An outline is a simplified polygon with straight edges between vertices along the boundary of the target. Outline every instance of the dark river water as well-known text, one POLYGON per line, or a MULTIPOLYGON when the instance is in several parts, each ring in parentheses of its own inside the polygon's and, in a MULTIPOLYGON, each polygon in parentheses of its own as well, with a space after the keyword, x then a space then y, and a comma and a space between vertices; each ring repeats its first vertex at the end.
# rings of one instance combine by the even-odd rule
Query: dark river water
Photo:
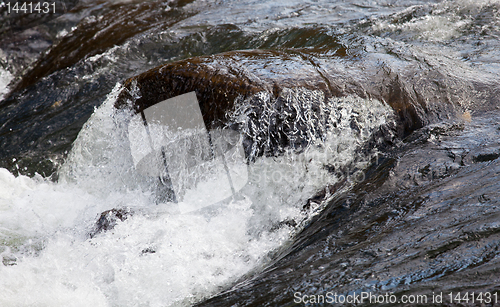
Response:
POLYGON ((48 12, 36 11, 36 3, 0 0, 0 285, 0 306, 407 306, 500 306, 500 1, 419 1, 403 0, 291 1, 222 0, 134 1, 62 0, 47 2, 48 12), (217 135, 239 135, 232 144, 243 164, 222 153, 225 170, 202 157, 205 146, 189 129, 174 131, 144 123, 157 102, 194 91, 216 162, 217 135), (168 185, 153 162, 136 161, 145 139, 161 139, 163 160, 168 162, 168 185), (233 196, 225 198, 226 172, 233 196), (148 134, 136 135, 134 131, 145 127, 148 134), (177 192, 175 200, 166 190, 177 192))

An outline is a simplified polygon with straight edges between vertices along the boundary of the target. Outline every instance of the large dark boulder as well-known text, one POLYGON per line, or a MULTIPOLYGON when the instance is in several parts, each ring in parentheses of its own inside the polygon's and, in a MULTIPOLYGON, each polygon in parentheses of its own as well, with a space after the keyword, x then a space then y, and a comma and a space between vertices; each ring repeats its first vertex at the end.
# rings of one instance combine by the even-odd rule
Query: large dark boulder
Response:
MULTIPOLYGON (((266 50, 234 51, 211 56, 197 57, 163 65, 126 80, 116 102, 116 108, 131 108, 137 112, 166 99, 192 91, 196 92, 205 123, 209 129, 228 124, 228 114, 244 105, 251 106, 250 118, 256 126, 264 124, 259 121, 270 104, 276 114, 267 128, 275 147, 297 146, 297 141, 291 141, 290 136, 297 127, 290 124, 297 121, 303 111, 291 106, 284 93, 286 89, 305 89, 322 93, 322 101, 310 101, 309 109, 317 118, 322 111, 320 103, 328 103, 328 98, 351 96, 367 99, 368 104, 373 98, 386 103, 394 110, 396 125, 390 133, 402 138, 426 124, 448 118, 456 117, 464 112, 463 100, 470 98, 464 93, 475 85, 469 84, 457 86, 467 81, 452 78, 441 72, 432 68, 406 60, 399 63, 395 59, 393 64, 401 64, 400 68, 392 68, 385 64, 381 64, 373 60, 340 52, 322 54, 308 49, 266 50), (263 101, 262 96, 270 97, 268 102, 263 101)), ((277 152, 272 148, 259 150, 260 154, 277 152)), ((262 139, 267 137, 255 137, 252 142, 262 139)), ((309 140, 302 140, 302 144, 307 144, 309 140)))
POLYGON ((393 64, 375 62, 372 57, 352 56, 337 51, 334 55, 317 53, 313 50, 265 50, 233 51, 211 56, 197 57, 166 64, 155 68, 124 81, 125 90, 121 92, 116 103, 117 108, 128 107, 134 108, 138 112, 163 100, 192 91, 196 92, 206 124, 210 127, 224 120, 226 114, 235 107, 235 102, 248 100, 258 92, 267 92, 275 98, 274 103, 281 103, 278 99, 284 88, 303 88, 322 91, 325 98, 353 95, 358 97, 376 99, 385 102, 393 108, 397 116, 401 136, 407 135, 412 131, 426 124, 445 118, 451 118, 464 111, 464 101, 474 103, 471 91, 476 86, 473 82, 450 76, 433 67, 405 59, 393 59, 393 64))

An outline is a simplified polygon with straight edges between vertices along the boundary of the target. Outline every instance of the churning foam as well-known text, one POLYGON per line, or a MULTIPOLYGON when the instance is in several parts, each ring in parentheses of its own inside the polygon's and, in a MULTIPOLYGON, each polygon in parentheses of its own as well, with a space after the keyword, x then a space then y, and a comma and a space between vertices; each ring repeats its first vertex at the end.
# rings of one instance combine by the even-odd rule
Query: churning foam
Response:
MULTIPOLYGON (((226 288, 242 276, 265 265, 271 253, 290 240, 295 230, 289 226, 273 227, 285 220, 307 218, 301 209, 308 197, 333 180, 324 167, 325 164, 342 164, 352 160, 356 149, 369 137, 370 131, 387 122, 393 111, 381 102, 349 97, 326 100, 320 97, 328 110, 324 121, 337 122, 324 127, 327 135, 299 153, 288 151, 277 157, 259 158, 249 165, 249 183, 243 189, 241 198, 208 213, 170 214, 167 209, 168 203, 155 204, 151 180, 135 172, 127 136, 127 112, 116 110, 113 106, 122 87, 118 85, 83 127, 66 162, 59 170, 59 181, 55 183, 38 176, 31 178, 23 176, 15 177, 4 169, 0 169, 0 258, 0 306, 185 306, 201 300, 226 288), (135 213, 113 229, 90 238, 88 234, 100 213, 109 209, 126 207, 135 213), (357 129, 352 129, 352 120, 357 120, 357 129), (332 152, 324 148, 335 148, 332 152)), ((318 93, 307 93, 302 89, 286 91, 288 101, 297 108, 308 104, 304 97, 317 97, 318 93)), ((241 120, 245 118, 242 114, 236 115, 241 120)), ((301 120, 309 120, 305 115, 301 120)))
POLYGON ((437 4, 433 3, 423 6, 413 6, 401 12, 394 15, 395 20, 381 20, 373 25, 373 30, 378 31, 389 31, 406 33, 417 39, 435 42, 447 42, 451 39, 461 36, 474 21, 475 16, 483 9, 491 5, 499 5, 499 0, 481 0, 479 1, 465 0, 459 1, 444 1, 437 4), (407 15, 411 16, 415 13, 416 16, 408 20, 400 17, 407 15), (421 15, 418 10, 424 8, 425 15, 421 15), (401 18, 403 22, 398 21, 401 18))

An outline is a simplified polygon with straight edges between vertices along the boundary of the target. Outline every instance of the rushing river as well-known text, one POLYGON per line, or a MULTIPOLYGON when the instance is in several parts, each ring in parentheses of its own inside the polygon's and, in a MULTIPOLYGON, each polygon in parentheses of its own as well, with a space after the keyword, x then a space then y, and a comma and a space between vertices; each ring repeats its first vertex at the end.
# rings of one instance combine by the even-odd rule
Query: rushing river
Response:
MULTIPOLYGON (((500 306, 500 2, 496 0, 419 1, 415 0, 303 1, 211 0, 145 1, 57 0, 48 13, 21 11, 22 2, 0 1, 0 306, 283 306, 340 303, 347 305, 500 306), (132 128, 136 114, 162 100, 195 91, 206 127, 211 131, 238 132, 245 175, 237 195, 213 206, 213 199, 224 198, 223 188, 186 191, 184 203, 201 203, 205 208, 184 213, 171 209, 184 205, 158 196, 162 186, 157 179, 140 173, 134 159, 132 128), (101 225, 107 212, 109 225, 101 225)), ((167 153, 171 167, 187 164, 190 159, 177 142, 173 151, 167 153)), ((188 173, 173 185, 189 190, 195 173, 188 173)), ((215 184, 220 177, 204 174, 201 179, 215 184)), ((174 142, 176 136, 168 136, 164 142, 174 142)))

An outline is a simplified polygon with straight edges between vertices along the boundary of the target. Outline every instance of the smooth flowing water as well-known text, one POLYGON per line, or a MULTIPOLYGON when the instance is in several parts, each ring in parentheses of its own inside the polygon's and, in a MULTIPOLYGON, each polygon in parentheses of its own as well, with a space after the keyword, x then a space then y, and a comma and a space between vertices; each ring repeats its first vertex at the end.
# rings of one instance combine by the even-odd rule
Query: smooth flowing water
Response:
MULTIPOLYGON (((55 1, 55 11, 46 14, 12 11, 14 1, 0 2, 0 306, 253 306, 330 305, 334 297, 393 294, 397 302, 386 300, 355 302, 351 305, 481 305, 500 305, 500 85, 500 1, 201 1, 86 1, 55 1), (130 127, 134 106, 142 107, 191 90, 196 92, 207 128, 238 131, 246 162, 245 183, 236 197, 206 209, 179 214, 171 200, 158 198, 158 180, 138 172, 131 148, 130 127), (98 229, 97 221, 105 211, 122 213, 107 230, 98 229), (448 293, 476 294, 476 301, 457 300, 448 293), (443 293, 443 303, 435 300, 443 293)), ((220 188, 188 194, 185 203, 211 203, 226 193, 220 188)), ((183 166, 193 159, 172 151, 169 160, 183 166)), ((191 186, 194 173, 186 172, 175 187, 191 186)), ((204 180, 215 183, 219 178, 210 173, 204 180)))

